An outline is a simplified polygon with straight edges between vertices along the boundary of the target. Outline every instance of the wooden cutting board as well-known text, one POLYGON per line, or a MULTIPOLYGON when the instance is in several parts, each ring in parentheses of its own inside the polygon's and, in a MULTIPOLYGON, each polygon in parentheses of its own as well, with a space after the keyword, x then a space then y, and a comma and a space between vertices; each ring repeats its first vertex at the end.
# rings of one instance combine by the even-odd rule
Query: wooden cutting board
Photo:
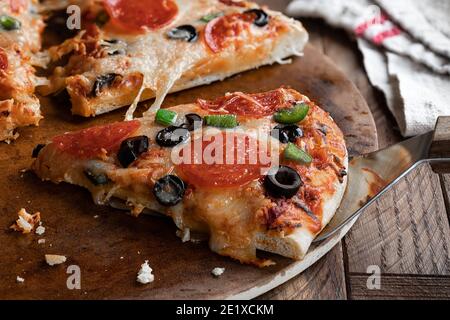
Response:
MULTIPOLYGON (((69 105, 60 105, 43 97, 43 110, 45 117, 39 128, 27 128, 20 131, 20 139, 10 145, 0 144, 0 174, 2 178, 0 188, 0 299, 157 299, 201 299, 252 298, 267 291, 291 278, 312 264, 327 252, 342 238, 349 227, 340 234, 326 242, 312 248, 304 261, 296 262, 272 255, 278 265, 262 269, 244 265, 211 252, 205 244, 183 243, 175 235, 176 228, 172 222, 166 219, 143 216, 135 218, 111 208, 94 206, 90 194, 83 189, 65 184, 57 185, 41 181, 32 174, 20 172, 32 163, 31 153, 35 145, 64 132, 123 119, 124 109, 93 119, 87 119, 70 116, 69 105), (40 211, 46 232, 40 237, 35 234, 23 235, 7 229, 17 217, 17 212, 22 206, 30 212, 40 211), (144 260, 148 260, 155 273, 155 281, 147 286, 139 285, 136 281, 136 274, 144 260), (79 266, 81 271, 81 290, 69 290, 66 285, 68 275, 67 268, 72 265, 79 266), (44 254, 58 254, 68 256, 65 264, 53 267, 45 265, 44 254), (227 271, 219 278, 214 278, 210 273, 214 267, 225 267, 227 271), (20 284, 15 281, 17 276, 23 277, 25 282, 20 284), (45 244, 37 244, 40 238, 46 239, 45 244)), ((290 86, 307 95, 330 113, 344 132, 351 155, 373 151, 377 146, 377 138, 374 120, 364 100, 353 84, 342 74, 334 64, 313 47, 308 45, 303 58, 295 58, 292 64, 265 67, 236 76, 223 82, 170 95, 165 102, 165 107, 193 101, 199 97, 210 99, 231 91, 258 92, 273 89, 283 85, 290 86)), ((149 101, 141 106, 141 111, 150 105, 149 101)))

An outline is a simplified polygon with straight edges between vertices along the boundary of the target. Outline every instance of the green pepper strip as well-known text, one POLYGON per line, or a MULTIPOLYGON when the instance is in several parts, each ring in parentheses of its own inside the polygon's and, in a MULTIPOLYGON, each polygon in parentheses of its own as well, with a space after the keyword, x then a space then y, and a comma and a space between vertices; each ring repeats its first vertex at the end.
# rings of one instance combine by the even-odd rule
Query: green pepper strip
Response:
POLYGON ((239 124, 235 115, 208 115, 210 116, 205 116, 204 119, 206 125, 221 128, 233 128, 238 126, 239 124))
POLYGON ((284 157, 285 159, 307 164, 312 163, 313 159, 311 155, 299 148, 294 144, 293 143, 289 143, 285 149, 284 152, 284 157))
POLYGON ((309 106, 305 103, 298 103, 300 104, 296 104, 293 108, 287 109, 282 109, 275 113, 274 118, 276 122, 283 124, 294 124, 299 122, 303 120, 307 115, 309 111, 309 106))
POLYGON ((6 15, 1 15, 0 18, 0 25, 2 29, 9 31, 16 30, 21 28, 21 22, 13 17, 6 15))
POLYGON ((161 109, 157 111, 156 116, 156 122, 162 125, 167 126, 173 125, 176 122, 177 118, 177 113, 173 111, 162 109, 161 109))

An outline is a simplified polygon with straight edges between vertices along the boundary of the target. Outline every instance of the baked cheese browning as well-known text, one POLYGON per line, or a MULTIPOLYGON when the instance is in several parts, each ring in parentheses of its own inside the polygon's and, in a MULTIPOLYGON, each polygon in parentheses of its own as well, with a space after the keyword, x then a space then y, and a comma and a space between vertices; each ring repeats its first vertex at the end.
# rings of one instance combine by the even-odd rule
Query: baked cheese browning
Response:
POLYGON ((277 110, 291 107, 296 102, 305 100, 303 96, 294 90, 290 89, 281 88, 279 89, 268 92, 256 94, 245 94, 241 92, 229 93, 224 96, 211 101, 200 99, 197 100, 197 104, 202 108, 209 111, 224 114, 228 114, 243 115, 249 117, 255 116, 256 117, 270 116, 277 110))
MULTIPOLYGON (((108 204, 111 198, 121 199, 132 208, 132 213, 137 216, 145 208, 162 213, 172 218, 179 229, 209 234, 209 247, 216 252, 256 266, 269 266, 272 261, 257 258, 257 248, 298 259, 302 258, 313 239, 329 221, 341 199, 347 180, 341 174, 347 164, 347 154, 342 134, 329 115, 304 96, 291 89, 280 88, 266 93, 258 94, 232 93, 213 101, 199 100, 200 102, 163 109, 177 115, 169 126, 159 124, 162 118, 161 111, 150 117, 88 129, 56 137, 40 151, 32 169, 43 179, 58 183, 64 181, 90 189, 96 204, 108 204), (267 152, 259 147, 268 140, 273 142, 282 141, 280 149, 268 149, 279 153, 281 164, 289 174, 299 175, 301 183, 291 196, 275 196, 266 181, 269 175, 260 169, 272 167, 272 162, 265 163, 259 155, 256 162, 249 162, 250 156, 267 152), (297 146, 313 157, 309 163, 285 159, 286 143, 273 136, 273 132, 280 124, 275 123, 274 114, 283 110, 291 110, 300 104, 308 104, 308 112, 299 124, 286 126, 282 130, 291 130, 295 127, 303 133, 292 138, 292 132, 285 132, 297 146), (207 124, 226 125, 231 112, 236 112, 239 120, 237 127, 213 128, 207 124), (242 156, 243 162, 226 162, 227 150, 231 150, 234 156, 242 156), (215 143, 213 163, 206 156, 215 143), (203 126, 192 126, 188 119, 203 121, 203 126), (276 243, 290 247, 292 251, 282 251, 276 243), (251 133, 254 128, 261 130, 262 136, 251 133), (339 170, 334 167, 337 158, 341 159, 339 170), (257 106, 263 106, 264 112, 255 112, 257 106), (176 145, 169 146, 169 141, 177 141, 176 145), (171 140, 173 133, 177 131, 177 137, 171 140)), ((285 186, 289 183, 281 179, 285 186)))
POLYGON ((307 35, 300 23, 273 11, 263 10, 255 4, 243 1, 238 4, 216 0, 204 0, 152 1, 142 18, 134 8, 140 8, 146 1, 132 0, 128 1, 105 1, 102 5, 97 2, 84 2, 83 29, 80 34, 60 45, 49 50, 52 59, 56 61, 68 56, 68 64, 55 69, 49 86, 42 89, 42 93, 48 95, 66 89, 71 97, 73 113, 85 116, 94 116, 127 105, 133 104, 126 116, 131 120, 136 102, 153 98, 157 98, 150 113, 159 108, 166 94, 223 79, 234 74, 263 65, 281 61, 291 55, 300 54, 307 40, 307 35), (108 19, 99 24, 98 18, 106 13, 110 14, 108 19), (101 88, 97 90, 99 81, 103 81, 101 88), (151 22, 159 22, 154 26, 151 22))
POLYGON ((267 211, 267 224, 270 229, 281 229, 285 234, 288 229, 294 230, 299 225, 305 226, 314 234, 319 233, 329 220, 323 218, 323 203, 336 192, 336 179, 342 182, 346 174, 346 162, 347 154, 343 134, 329 115, 312 102, 308 101, 310 110, 302 125, 303 137, 297 139, 296 145, 305 150, 312 156, 313 161, 309 166, 282 159, 282 163, 294 168, 300 174, 304 183, 296 197, 277 201, 275 206, 267 211))
POLYGON ((33 66, 42 63, 36 56, 41 46, 41 33, 44 25, 40 16, 35 13, 36 1, 24 0, 12 0, 0 2, 0 15, 2 19, 0 27, 0 141, 8 142, 17 138, 16 128, 31 125, 37 125, 42 117, 40 113, 40 102, 34 94, 36 86, 42 83, 42 79, 36 78, 33 66))

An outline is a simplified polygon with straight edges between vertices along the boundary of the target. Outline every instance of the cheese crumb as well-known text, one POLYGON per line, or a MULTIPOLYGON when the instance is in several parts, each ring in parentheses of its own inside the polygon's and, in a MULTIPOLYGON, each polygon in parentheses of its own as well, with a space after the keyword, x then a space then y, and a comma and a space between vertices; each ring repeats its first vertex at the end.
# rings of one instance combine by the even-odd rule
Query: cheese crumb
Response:
POLYGON ((52 266, 61 264, 65 262, 67 260, 65 256, 49 254, 46 254, 45 257, 45 259, 48 265, 52 266))
POLYGON ((38 244, 45 244, 46 240, 47 239, 39 239, 38 242, 38 244))
POLYGON ((24 283, 25 279, 19 276, 17 276, 16 281, 18 283, 24 283))
POLYGON ((18 218, 14 224, 10 226, 10 228, 16 231, 24 233, 22 234, 27 234, 31 232, 40 221, 40 212, 36 212, 35 214, 30 214, 25 210, 27 209, 22 208, 18 213, 18 218))
POLYGON ((43 235, 45 233, 46 229, 46 228, 40 225, 40 226, 37 227, 35 233, 39 235, 43 235))
POLYGON ((215 276, 215 277, 219 277, 225 272, 225 268, 215 267, 217 268, 214 268, 211 272, 211 274, 215 276))
POLYGON ((176 235, 181 239, 183 243, 187 242, 191 240, 190 234, 190 230, 189 228, 185 228, 182 230, 178 230, 176 231, 176 235))
POLYGON ((145 260, 144 264, 142 264, 137 276, 137 282, 141 283, 142 284, 146 284, 150 283, 154 281, 154 276, 152 273, 153 270, 151 268, 148 263, 148 260, 145 260))

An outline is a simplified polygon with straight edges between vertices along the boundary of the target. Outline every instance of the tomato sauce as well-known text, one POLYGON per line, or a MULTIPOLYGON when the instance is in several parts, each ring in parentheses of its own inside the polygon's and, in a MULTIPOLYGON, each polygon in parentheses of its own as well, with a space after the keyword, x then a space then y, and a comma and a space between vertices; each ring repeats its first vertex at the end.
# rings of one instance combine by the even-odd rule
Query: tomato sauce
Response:
POLYGON ((218 1, 226 5, 231 6, 246 7, 246 4, 245 3, 241 1, 229 0, 220 0, 218 1))

